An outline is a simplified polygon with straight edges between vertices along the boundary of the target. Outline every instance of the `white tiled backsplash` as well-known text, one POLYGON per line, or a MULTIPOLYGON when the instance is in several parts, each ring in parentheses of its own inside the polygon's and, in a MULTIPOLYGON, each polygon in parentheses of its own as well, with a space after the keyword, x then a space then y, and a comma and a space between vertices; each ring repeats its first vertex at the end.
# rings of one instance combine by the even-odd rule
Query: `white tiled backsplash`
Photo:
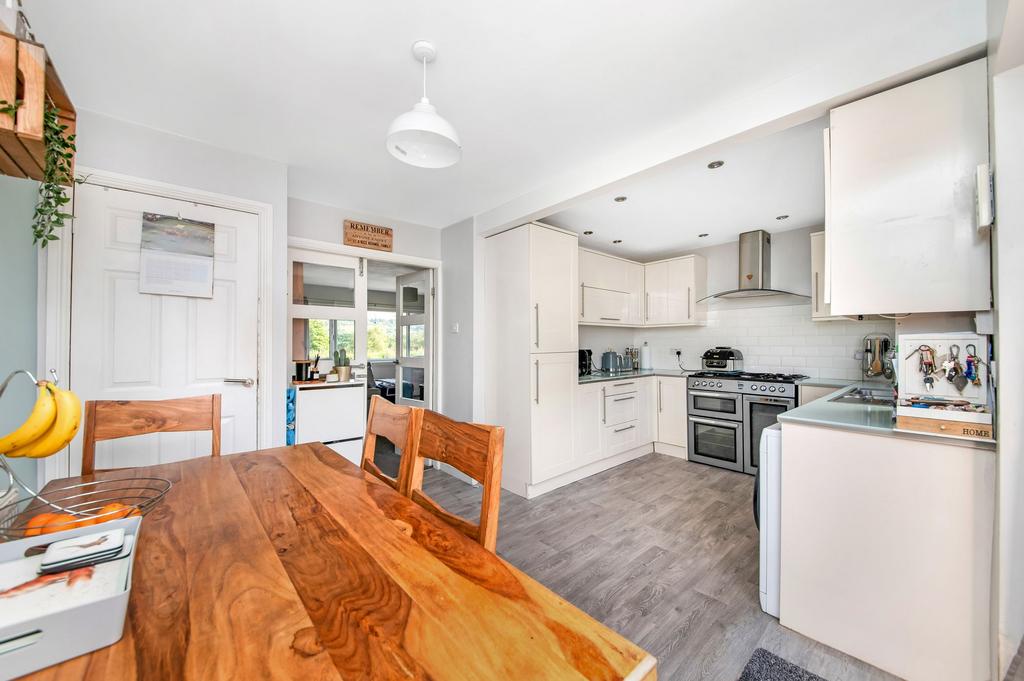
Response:
POLYGON ((865 334, 882 332, 894 337, 895 324, 888 320, 866 321, 811 321, 810 304, 798 305, 708 310, 707 326, 629 329, 581 326, 579 345, 593 350, 595 364, 600 365, 600 353, 610 349, 621 353, 627 345, 641 345, 646 340, 651 347, 653 367, 670 368, 677 366, 673 348, 682 349, 683 366, 688 369, 700 369, 700 355, 713 346, 730 346, 740 350, 744 357, 744 368, 751 371, 797 373, 817 378, 861 379, 860 360, 854 357, 863 347, 862 339, 865 334))

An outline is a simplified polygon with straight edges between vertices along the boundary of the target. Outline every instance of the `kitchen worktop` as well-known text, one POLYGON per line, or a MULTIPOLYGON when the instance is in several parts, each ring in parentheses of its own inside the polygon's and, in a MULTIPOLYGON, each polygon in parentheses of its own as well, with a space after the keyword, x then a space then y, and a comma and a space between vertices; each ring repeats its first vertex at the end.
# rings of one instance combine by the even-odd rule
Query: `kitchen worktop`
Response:
POLYGON ((643 369, 632 371, 626 371, 613 373, 595 372, 590 375, 579 376, 578 382, 581 385, 609 381, 624 380, 628 380, 650 376, 683 377, 695 372, 689 371, 683 371, 677 368, 675 369, 643 369))
POLYGON ((833 402, 832 399, 857 388, 876 389, 891 387, 887 381, 863 381, 849 383, 830 394, 814 401, 778 415, 778 419, 782 424, 791 423, 818 426, 828 428, 862 432, 867 434, 903 438, 931 442, 941 441, 950 444, 981 449, 994 449, 993 443, 922 433, 914 433, 894 430, 895 407, 886 405, 833 402))

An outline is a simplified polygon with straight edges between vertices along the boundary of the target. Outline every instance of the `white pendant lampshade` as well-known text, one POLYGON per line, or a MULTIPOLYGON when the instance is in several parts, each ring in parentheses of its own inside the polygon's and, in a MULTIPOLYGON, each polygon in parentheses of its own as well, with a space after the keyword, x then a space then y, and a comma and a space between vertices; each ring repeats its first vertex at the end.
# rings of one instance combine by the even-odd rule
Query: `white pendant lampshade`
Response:
POLYGON ((423 97, 411 110, 398 116, 389 127, 386 140, 388 151, 396 158, 413 166, 427 168, 444 168, 455 164, 461 159, 461 145, 457 132, 449 122, 439 115, 426 96, 426 64, 435 58, 436 51, 433 45, 426 41, 417 41, 412 48, 414 57, 423 63, 423 97))

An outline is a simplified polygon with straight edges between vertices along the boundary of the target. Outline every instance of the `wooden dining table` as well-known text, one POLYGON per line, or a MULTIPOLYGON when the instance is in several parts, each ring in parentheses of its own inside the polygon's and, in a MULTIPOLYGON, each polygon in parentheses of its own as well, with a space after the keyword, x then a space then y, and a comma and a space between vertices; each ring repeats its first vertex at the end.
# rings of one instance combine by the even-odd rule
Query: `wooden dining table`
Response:
POLYGON ((498 680, 569 679, 651 681, 657 678, 655 658, 322 444, 307 444, 98 474, 71 481, 131 475, 164 477, 174 484, 165 497, 144 519, 136 552, 129 609, 122 639, 113 645, 38 672, 26 678, 42 680, 103 679, 234 680, 275 679, 331 680, 335 679, 498 680))

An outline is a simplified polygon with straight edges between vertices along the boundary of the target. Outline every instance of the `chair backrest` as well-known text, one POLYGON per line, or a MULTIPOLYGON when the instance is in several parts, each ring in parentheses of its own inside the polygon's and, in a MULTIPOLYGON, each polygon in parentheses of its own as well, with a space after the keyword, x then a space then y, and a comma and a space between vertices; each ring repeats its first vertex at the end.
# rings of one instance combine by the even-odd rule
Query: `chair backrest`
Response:
POLYGON ((87 401, 85 405, 85 425, 82 461, 82 474, 92 474, 95 470, 95 442, 159 432, 169 432, 212 431, 212 456, 220 456, 221 422, 221 394, 211 394, 202 396, 163 400, 137 401, 87 401))
POLYGON ((459 422, 427 409, 424 414, 418 452, 408 463, 408 483, 403 493, 493 552, 496 546, 500 498, 504 432, 502 427, 459 422), (483 491, 479 523, 475 524, 445 510, 422 491, 423 458, 436 460, 448 464, 481 484, 483 491))
POLYGON ((370 473, 398 491, 402 491, 406 484, 406 464, 410 457, 414 457, 418 449, 422 419, 424 410, 420 408, 394 404, 376 395, 371 398, 367 420, 361 463, 361 468, 370 473), (383 437, 390 441, 401 454, 401 460, 398 478, 391 478, 379 468, 374 459, 378 437, 383 437))

